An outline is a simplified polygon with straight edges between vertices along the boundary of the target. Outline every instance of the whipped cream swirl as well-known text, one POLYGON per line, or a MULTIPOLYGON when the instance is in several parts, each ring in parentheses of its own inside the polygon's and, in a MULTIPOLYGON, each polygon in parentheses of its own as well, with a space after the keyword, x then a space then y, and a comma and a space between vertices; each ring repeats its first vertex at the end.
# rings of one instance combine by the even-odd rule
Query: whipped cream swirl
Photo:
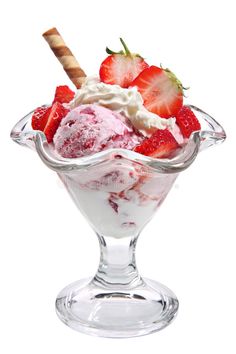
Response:
POLYGON ((82 104, 89 104, 96 103, 126 116, 131 121, 132 125, 142 133, 147 136, 157 129, 166 129, 173 130, 175 123, 175 118, 170 118, 168 119, 162 118, 146 109, 143 105, 143 99, 136 87, 128 88, 122 88, 118 85, 111 85, 103 83, 96 77, 87 77, 82 87, 77 92, 74 99, 70 103, 70 108, 74 108, 82 104))

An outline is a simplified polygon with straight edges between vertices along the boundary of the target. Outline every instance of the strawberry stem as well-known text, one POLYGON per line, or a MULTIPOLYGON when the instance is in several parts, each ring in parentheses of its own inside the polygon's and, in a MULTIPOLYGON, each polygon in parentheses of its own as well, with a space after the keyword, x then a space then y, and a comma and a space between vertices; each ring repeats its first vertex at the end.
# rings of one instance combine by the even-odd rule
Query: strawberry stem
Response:
POLYGON ((106 53, 110 55, 117 54, 123 54, 124 56, 124 51, 122 50, 118 52, 117 52, 110 50, 107 46, 106 48, 106 53))
POLYGON ((128 56, 132 56, 132 55, 126 44, 122 38, 120 38, 120 41, 125 51, 125 54, 128 56))
POLYGON ((113 55, 118 54, 128 56, 132 58, 135 57, 140 57, 142 60, 142 57, 138 54, 131 53, 129 49, 126 44, 122 38, 120 38, 120 41, 124 49, 124 50, 119 51, 117 52, 113 51, 107 47, 106 48, 106 53, 110 55, 113 55))

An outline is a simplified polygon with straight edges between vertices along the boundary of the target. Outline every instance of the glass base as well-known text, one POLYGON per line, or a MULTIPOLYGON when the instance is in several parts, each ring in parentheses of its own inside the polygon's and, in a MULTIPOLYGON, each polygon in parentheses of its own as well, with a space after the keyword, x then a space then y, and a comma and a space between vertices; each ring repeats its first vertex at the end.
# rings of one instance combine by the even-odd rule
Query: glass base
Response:
POLYGON ((89 278, 75 282, 63 289, 59 294, 56 301, 56 310, 59 317, 62 321, 70 327, 76 330, 87 334, 104 337, 122 338, 139 336, 148 334, 165 328, 172 321, 176 315, 178 310, 178 301, 173 292, 158 282, 147 279, 142 279, 137 286, 130 288, 120 287, 106 287, 98 283, 93 279, 89 278))

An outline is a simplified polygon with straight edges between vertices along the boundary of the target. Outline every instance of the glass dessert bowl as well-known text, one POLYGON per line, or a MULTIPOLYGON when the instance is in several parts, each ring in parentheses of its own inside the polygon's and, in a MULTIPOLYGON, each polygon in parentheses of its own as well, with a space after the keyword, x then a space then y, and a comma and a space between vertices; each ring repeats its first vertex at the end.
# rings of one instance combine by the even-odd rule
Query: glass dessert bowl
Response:
POLYGON ((45 164, 57 173, 77 206, 95 231, 99 239, 101 255, 98 270, 94 277, 78 281, 64 288, 59 294, 56 301, 56 310, 59 317, 63 322, 72 328, 85 333, 108 337, 129 337, 143 335, 157 331, 167 326, 176 316, 178 309, 178 300, 172 291, 155 281, 142 278, 137 269, 135 258, 135 248, 138 237, 143 228, 153 216, 167 195, 178 175, 192 164, 199 152, 213 145, 223 142, 226 136, 222 127, 210 116, 194 106, 189 106, 201 123, 201 130, 192 133, 186 145, 177 152, 175 156, 170 159, 160 159, 142 155, 133 151, 122 149, 109 149, 87 157, 75 158, 64 158, 58 155, 47 141, 43 132, 32 130, 31 124, 32 112, 17 123, 11 133, 11 138, 17 143, 34 149, 45 164))

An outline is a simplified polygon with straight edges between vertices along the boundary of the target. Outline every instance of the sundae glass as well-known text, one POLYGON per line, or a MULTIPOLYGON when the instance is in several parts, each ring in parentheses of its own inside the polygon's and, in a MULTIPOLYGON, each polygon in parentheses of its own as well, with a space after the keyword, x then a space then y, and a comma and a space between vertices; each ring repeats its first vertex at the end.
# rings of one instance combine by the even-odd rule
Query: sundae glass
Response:
POLYGON ((185 145, 172 156, 161 158, 143 155, 135 151, 117 147, 110 148, 85 156, 75 158, 63 157, 56 152, 53 144, 49 143, 43 131, 32 129, 31 121, 34 111, 30 113, 18 122, 11 132, 11 136, 14 141, 35 150, 45 165, 56 172, 78 208, 86 218, 97 235, 100 246, 100 262, 95 276, 90 278, 77 281, 63 289, 58 295, 56 302, 56 310, 60 319, 71 328, 89 334, 108 337, 129 337, 143 335, 157 331, 167 326, 176 316, 178 309, 178 301, 174 293, 166 287, 156 281, 141 277, 136 266, 135 249, 138 238, 145 225, 149 222, 164 200, 179 174, 192 164, 199 152, 213 145, 223 142, 225 138, 225 133, 222 127, 210 116, 201 110, 193 106, 188 106, 198 119, 201 125, 201 129, 192 133, 185 145))

